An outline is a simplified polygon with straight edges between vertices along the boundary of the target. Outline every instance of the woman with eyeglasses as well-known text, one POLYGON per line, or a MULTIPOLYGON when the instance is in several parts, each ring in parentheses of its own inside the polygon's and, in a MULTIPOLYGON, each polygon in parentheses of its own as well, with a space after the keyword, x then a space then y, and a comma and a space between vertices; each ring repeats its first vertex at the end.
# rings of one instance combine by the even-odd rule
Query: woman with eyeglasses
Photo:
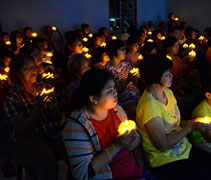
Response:
POLYGON ((124 47, 124 43, 120 40, 111 40, 107 45, 108 54, 111 60, 109 61, 105 67, 105 69, 109 71, 113 76, 116 86, 117 91, 119 95, 119 102, 127 112, 128 116, 132 118, 135 118, 135 111, 136 105, 140 97, 140 93, 138 88, 134 85, 134 83, 137 79, 137 75, 135 75, 129 72, 132 70, 132 66, 126 61, 125 62, 126 52, 126 48, 124 47))
POLYGON ((4 110, 10 129, 10 142, 13 153, 18 162, 25 167, 33 170, 37 180, 45 180, 49 179, 54 180, 63 179, 67 179, 67 158, 64 145, 61 139, 61 120, 62 118, 60 110, 58 108, 56 99, 53 93, 41 95, 44 88, 48 89, 51 88, 47 85, 37 82, 37 67, 32 57, 28 56, 18 55, 11 60, 10 67, 11 80, 16 85, 10 89, 5 99, 4 106, 4 110))

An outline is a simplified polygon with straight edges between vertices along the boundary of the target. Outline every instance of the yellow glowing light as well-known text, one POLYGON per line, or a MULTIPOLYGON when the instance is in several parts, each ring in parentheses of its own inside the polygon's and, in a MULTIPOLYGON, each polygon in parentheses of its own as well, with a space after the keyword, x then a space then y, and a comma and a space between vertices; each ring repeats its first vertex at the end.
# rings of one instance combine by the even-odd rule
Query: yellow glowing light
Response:
POLYGON ((33 37, 37 37, 38 35, 38 34, 34 32, 30 35, 33 37))
POLYGON ((5 44, 7 45, 11 45, 11 42, 10 41, 6 41, 5 44))
POLYGON ((189 47, 188 44, 184 43, 183 46, 183 48, 188 48, 189 47))
POLYGON ((201 36, 197 39, 201 41, 204 40, 204 36, 201 36))
POLYGON ((44 63, 51 64, 52 64, 52 61, 48 60, 47 60, 45 61, 44 62, 44 63))
POLYGON ((51 57, 53 56, 53 53, 52 52, 48 52, 46 55, 46 56, 51 57))
POLYGON ((130 70, 130 74, 131 73, 135 75, 139 74, 139 69, 137 68, 132 68, 134 69, 130 70))
POLYGON ((189 46, 189 48, 195 49, 195 44, 191 43, 189 46))
POLYGON ((104 41, 101 45, 101 47, 106 47, 106 43, 104 41))
POLYGON ((91 34, 87 35, 91 38, 93 37, 93 34, 89 33, 91 34))
POLYGON ((167 58, 170 60, 172 60, 172 57, 168 55, 166 55, 166 59, 167 58))
POLYGON ((152 39, 148 39, 147 42, 153 42, 153 40, 152 39))
POLYGON ((194 57, 196 56, 196 52, 193 50, 192 49, 189 53, 189 56, 194 57))
POLYGON ((92 57, 91 54, 86 53, 85 56, 87 59, 91 58, 92 57))
POLYGON ((165 40, 166 38, 167 37, 163 36, 162 35, 161 40, 165 40))
POLYGON ((112 40, 116 40, 118 38, 116 36, 112 36, 112 40))
POLYGON ((54 79, 55 78, 53 72, 52 75, 49 71, 48 73, 44 73, 42 74, 42 78, 49 79, 50 78, 54 79))
POLYGON ((25 44, 23 44, 22 43, 21 48, 25 46, 25 44))
POLYGON ((179 21, 179 17, 178 19, 176 16, 175 21, 179 21))
POLYGON ((10 68, 9 67, 5 67, 4 70, 4 71, 8 73, 10 70, 10 68))
POLYGON ((143 60, 143 55, 141 53, 138 57, 138 60, 143 60))
POLYGON ((89 41, 88 40, 88 38, 84 37, 82 40, 85 42, 89 41))
POLYGON ((83 52, 88 52, 90 50, 86 47, 83 47, 83 52))
POLYGON ((136 129, 136 123, 132 120, 127 120, 123 122, 122 122, 119 127, 118 130, 119 135, 122 135, 126 133, 127 130, 129 134, 131 131, 136 129))
POLYGON ((41 96, 45 94, 49 94, 53 92, 54 92, 54 87, 53 87, 50 89, 46 90, 46 88, 43 89, 40 95, 41 96))
POLYGON ((7 80, 8 78, 8 76, 3 74, 0 74, 0 80, 7 80))
POLYGON ((148 35, 152 35, 152 32, 150 31, 149 30, 148 35))
POLYGON ((52 30, 55 31, 58 29, 54 26, 52 26, 52 30))
POLYGON ((211 118, 206 116, 203 118, 198 118, 194 121, 197 122, 209 124, 211 123, 211 118))

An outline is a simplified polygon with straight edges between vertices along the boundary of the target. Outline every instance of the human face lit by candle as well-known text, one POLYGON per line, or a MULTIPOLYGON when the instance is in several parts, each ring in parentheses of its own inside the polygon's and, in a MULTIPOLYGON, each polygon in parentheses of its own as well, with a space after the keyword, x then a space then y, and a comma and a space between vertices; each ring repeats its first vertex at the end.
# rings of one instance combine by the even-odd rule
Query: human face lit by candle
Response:
POLYGON ((11 57, 4 57, 3 62, 5 67, 9 67, 9 65, 12 59, 11 57))
POLYGON ((138 43, 134 44, 133 43, 130 47, 131 51, 136 52, 137 52, 139 47, 138 43))
POLYGON ((117 50, 117 58, 120 60, 125 60, 126 52, 126 48, 124 46, 120 48, 117 50))
POLYGON ((36 83, 37 79, 37 67, 35 63, 31 60, 28 60, 24 65, 21 71, 21 81, 27 83, 36 83))
POLYGON ((190 36, 192 40, 196 40, 196 32, 194 31, 192 31, 190 36))
POLYGON ((28 38, 30 38, 32 34, 32 30, 31 29, 27 29, 25 33, 25 36, 28 38))
POLYGON ((3 41, 6 42, 10 40, 9 37, 8 33, 7 35, 6 33, 3 37, 3 41))
POLYGON ((104 88, 102 89, 100 97, 94 97, 96 100, 97 101, 96 106, 102 109, 103 109, 107 110, 112 108, 116 106, 118 99, 114 81, 112 79, 110 80, 106 83, 104 88))
POLYGON ((172 74, 170 71, 170 69, 169 69, 165 71, 162 76, 160 82, 161 80, 161 83, 164 88, 168 88, 171 87, 173 75, 172 74))
POLYGON ((17 33, 16 36, 16 43, 21 44, 23 40, 22 35, 19 33, 17 33))
POLYGON ((101 45, 103 42, 103 41, 102 37, 98 37, 96 38, 94 43, 96 47, 101 47, 101 45))
POLYGON ((82 41, 80 41, 79 39, 77 40, 76 41, 71 47, 70 45, 70 49, 72 53, 73 54, 82 54, 83 50, 83 45, 82 41))
POLYGON ((172 47, 168 47, 167 49, 169 53, 173 55, 177 55, 179 50, 179 42, 177 41, 172 47))
POLYGON ((103 63, 108 63, 106 62, 110 61, 110 59, 108 55, 107 56, 106 52, 102 54, 101 57, 103 63))

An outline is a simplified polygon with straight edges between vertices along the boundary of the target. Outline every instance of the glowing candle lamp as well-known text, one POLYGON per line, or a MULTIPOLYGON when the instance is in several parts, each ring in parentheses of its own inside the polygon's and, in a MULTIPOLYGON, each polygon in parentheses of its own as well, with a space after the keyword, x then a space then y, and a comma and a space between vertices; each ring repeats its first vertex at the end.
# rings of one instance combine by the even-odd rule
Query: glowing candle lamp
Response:
POLYGON ((183 48, 188 48, 189 47, 188 44, 184 43, 183 46, 183 48))
POLYGON ((129 134, 131 131, 136 129, 136 123, 134 121, 130 120, 125 120, 127 121, 122 122, 119 127, 118 130, 119 135, 122 135, 126 133, 127 130, 129 134))
POLYGON ((139 69, 137 68, 132 68, 134 69, 130 70, 130 74, 131 73, 135 75, 139 74, 139 69))
POLYGON ((175 21, 179 21, 179 17, 178 19, 176 16, 175 21))
POLYGON ((21 47, 22 48, 26 45, 24 44, 22 44, 21 47))
POLYGON ((55 78, 53 72, 52 75, 49 71, 48 73, 44 73, 42 74, 42 78, 49 79, 50 78, 54 79, 55 78))
POLYGON ((196 52, 193 50, 192 49, 189 53, 189 56, 194 57, 196 56, 196 52))
POLYGON ((163 37, 162 35, 161 40, 165 40, 166 39, 164 35, 163 37))
POLYGON ((210 124, 211 122, 211 118, 206 116, 203 118, 198 118, 194 121, 196 122, 205 123, 206 124, 210 124))
POLYGON ((153 40, 152 39, 148 39, 147 42, 153 42, 153 40))
POLYGON ((88 40, 88 38, 84 37, 82 40, 85 42, 89 41, 88 40))
POLYGON ((51 57, 53 56, 53 53, 52 52, 48 52, 46 55, 46 56, 51 57))
POLYGON ((41 96, 45 94, 46 96, 46 94, 50 94, 50 93, 54 92, 54 87, 53 87, 50 89, 46 90, 46 88, 43 89, 40 95, 41 96))
POLYGON ((54 26, 52 26, 52 30, 55 31, 58 29, 54 26))
POLYGON ((7 45, 11 45, 11 42, 10 41, 6 41, 5 44, 7 45))
POLYGON ((87 35, 91 38, 93 37, 93 34, 89 33, 91 34, 87 35))
POLYGON ((150 31, 149 30, 148 35, 152 35, 152 32, 150 31))
POLYGON ((83 52, 88 52, 90 50, 86 47, 83 47, 83 52))
POLYGON ((38 34, 34 32, 30 35, 35 38, 39 35, 38 34))
POLYGON ((170 60, 172 60, 172 57, 168 55, 166 55, 166 59, 167 58, 170 60))
POLYGON ((118 38, 116 36, 112 36, 112 40, 116 40, 118 38))
POLYGON ((8 73, 10 70, 10 68, 9 67, 5 67, 4 70, 4 71, 8 73))
POLYGON ((8 76, 4 74, 0 74, 0 80, 7 80, 8 78, 8 76))
POLYGON ((48 60, 47 60, 45 61, 44 62, 44 63, 51 64, 52 64, 52 61, 48 60))
POLYGON ((143 55, 141 53, 138 57, 138 60, 143 60, 143 55))
POLYGON ((204 36, 201 36, 197 39, 201 41, 204 40, 204 36))
POLYGON ((106 47, 106 43, 104 41, 101 45, 101 47, 106 47))
POLYGON ((90 54, 86 53, 85 56, 87 59, 91 58, 93 56, 90 54))
POLYGON ((189 46, 189 48, 195 49, 195 44, 191 43, 189 46))

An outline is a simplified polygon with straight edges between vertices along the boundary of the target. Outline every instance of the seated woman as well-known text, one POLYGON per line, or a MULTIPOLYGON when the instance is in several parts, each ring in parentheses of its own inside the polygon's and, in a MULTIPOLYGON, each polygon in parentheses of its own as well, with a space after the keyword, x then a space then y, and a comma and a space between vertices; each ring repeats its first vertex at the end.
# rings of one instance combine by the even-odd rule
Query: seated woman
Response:
POLYGON ((110 59, 108 55, 107 56, 106 48, 102 47, 98 48, 97 47, 95 54, 93 55, 92 62, 92 67, 96 68, 103 69, 107 63, 108 61, 109 63, 110 59))
POLYGON ((147 83, 147 87, 139 101, 136 111, 136 120, 138 127, 138 129, 142 136, 142 143, 148 158, 150 166, 152 167, 152 171, 162 180, 177 179, 209 179, 210 175, 210 169, 207 165, 211 160, 211 156, 193 147, 189 142, 186 136, 191 133, 193 129, 197 129, 201 131, 209 130, 210 125, 205 125, 201 123, 196 123, 194 120, 184 121, 188 123, 182 127, 180 125, 180 113, 177 106, 177 102, 172 92, 169 88, 172 82, 172 75, 170 71, 173 63, 163 56, 159 55, 152 55, 142 61, 141 73, 147 83), (192 173, 194 172, 201 172, 199 173, 192 173))
POLYGON ((138 79, 136 75, 133 75, 133 74, 129 72, 132 70, 132 66, 126 61, 124 61, 125 59, 126 54, 126 50, 122 41, 118 40, 112 40, 107 44, 108 54, 111 60, 109 61, 105 67, 105 69, 109 71, 113 76, 119 96, 119 103, 125 107, 122 108, 125 108, 130 118, 135 118, 135 108, 138 101, 140 97, 140 93, 138 88, 137 87, 134 83, 136 83, 138 79))
POLYGON ((68 122, 65 127, 63 133, 63 137, 67 152, 69 157, 69 161, 73 176, 77 179, 131 179, 136 178, 138 179, 142 177, 147 179, 149 178, 153 178, 148 171, 148 176, 142 176, 144 173, 140 165, 136 164, 135 159, 137 160, 137 163, 141 163, 139 147, 140 137, 135 129, 129 133, 128 131, 123 135, 119 135, 118 128, 121 122, 126 120, 127 116, 121 106, 117 105, 118 98, 117 97, 117 93, 114 82, 110 73, 101 69, 93 69, 86 72, 82 78, 78 93, 78 97, 75 102, 75 110, 71 115, 68 122), (129 153, 134 150, 134 154, 129 153))
POLYGON ((4 111, 10 128, 10 141, 13 153, 19 163, 24 166, 31 168, 36 172, 36 179, 42 180, 51 179, 51 180, 66 179, 68 166, 67 157, 63 142, 61 138, 61 113, 57 106, 55 97, 51 94, 41 95, 41 93, 44 88, 48 89, 48 85, 37 83, 37 67, 32 57, 28 56, 18 55, 11 60, 10 67, 10 73, 11 79, 15 86, 10 89, 5 98, 4 107, 4 111))
MULTIPOLYGON (((195 108, 192 113, 191 117, 194 118, 203 118, 207 116, 207 117, 211 118, 211 82, 210 80, 203 84, 203 88, 204 98, 195 108)), ((192 142, 199 148, 210 153, 211 153, 211 140, 209 137, 209 132, 203 132, 203 134, 196 130, 192 132, 191 137, 192 142)))

